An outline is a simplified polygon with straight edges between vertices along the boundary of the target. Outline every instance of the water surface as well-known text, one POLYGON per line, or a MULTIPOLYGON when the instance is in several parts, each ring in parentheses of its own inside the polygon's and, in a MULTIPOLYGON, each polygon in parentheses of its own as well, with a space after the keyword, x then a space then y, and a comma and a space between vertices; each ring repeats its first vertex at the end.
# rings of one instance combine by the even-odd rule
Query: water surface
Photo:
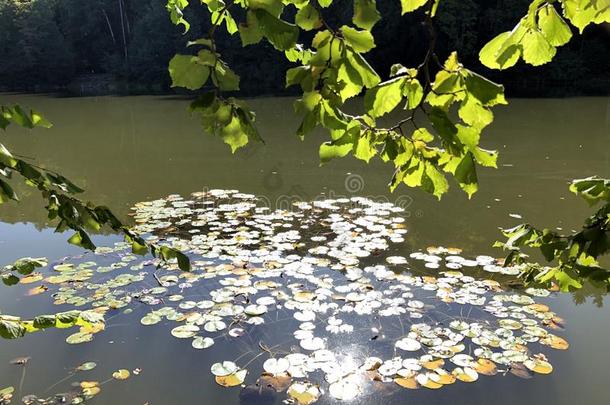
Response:
MULTIPOLYGON (((313 133, 302 143, 293 133, 298 124, 289 98, 251 99, 266 146, 252 146, 232 156, 227 145, 200 132, 196 118, 189 119, 185 100, 168 97, 124 97, 68 98, 2 95, 2 102, 17 102, 37 108, 55 124, 51 130, 25 131, 11 127, 2 140, 18 154, 36 157, 37 164, 58 170, 87 190, 85 197, 112 208, 125 219, 134 202, 214 188, 235 189, 265 198, 273 206, 285 206, 293 200, 310 200, 322 195, 333 198, 357 195, 384 198, 403 207, 409 232, 401 250, 404 255, 431 245, 457 246, 464 249, 464 255, 502 254, 490 246, 500 236, 497 227, 519 223, 508 214, 519 214, 528 222, 569 230, 578 226, 590 209, 566 189, 569 179, 594 175, 610 177, 610 100, 605 98, 517 100, 498 112, 495 122, 482 139, 483 147, 500 150, 499 168, 480 170, 480 191, 470 200, 454 185, 441 202, 424 192, 400 187, 392 194, 386 190, 392 169, 376 162, 368 165, 350 158, 319 166, 317 147, 325 139, 322 133, 313 133)), ((217 387, 208 371, 211 363, 233 357, 231 345, 219 346, 218 350, 197 351, 170 336, 166 327, 140 327, 138 312, 112 324, 90 344, 75 346, 63 344, 67 331, 48 331, 16 341, 0 341, 0 387, 19 384, 21 369, 7 363, 17 356, 32 356, 23 388, 25 392, 40 394, 67 373, 68 369, 90 359, 99 363, 96 373, 101 381, 118 368, 142 368, 144 373, 121 384, 109 384, 92 403, 133 404, 239 403, 238 390, 217 387)), ((553 310, 568 321, 566 330, 559 333, 572 343, 569 351, 553 353, 554 373, 524 381, 512 376, 484 378, 473 384, 456 384, 438 391, 404 391, 379 399, 377 403, 402 403, 511 404, 516 403, 597 404, 606 403, 607 365, 610 359, 605 337, 610 331, 610 311, 604 306, 609 299, 590 286, 574 294, 560 294, 551 299, 553 310)), ((48 227, 39 197, 25 188, 27 195, 19 205, 5 204, 0 210, 0 263, 8 263, 22 256, 45 256, 53 260, 83 251, 65 244, 66 235, 55 234, 48 227)), ((1 312, 26 316, 56 312, 49 296, 24 297, 24 288, 2 288, 0 303, 1 312)), ((95 238, 98 244, 110 244, 119 238, 111 234, 95 238)))

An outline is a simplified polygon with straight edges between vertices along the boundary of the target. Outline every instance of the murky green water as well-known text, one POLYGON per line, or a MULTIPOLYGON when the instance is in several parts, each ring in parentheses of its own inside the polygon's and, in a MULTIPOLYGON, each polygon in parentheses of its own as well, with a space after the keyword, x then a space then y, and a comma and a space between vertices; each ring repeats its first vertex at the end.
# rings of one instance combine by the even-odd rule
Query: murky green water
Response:
MULTIPOLYGON (((464 255, 501 254, 490 246, 499 236, 497 227, 518 223, 509 214, 519 214, 532 223, 569 229, 578 225, 589 211, 586 205, 567 191, 569 179, 594 175, 610 177, 610 100, 598 98, 558 100, 516 100, 499 113, 493 126, 486 134, 482 145, 500 150, 499 170, 480 171, 480 190, 470 202, 456 187, 440 202, 420 191, 402 188, 390 195, 386 187, 392 169, 377 163, 366 166, 360 161, 344 159, 319 168, 317 148, 323 137, 315 133, 302 143, 293 134, 297 124, 289 99, 252 100, 266 145, 249 147, 233 156, 220 141, 201 134, 195 119, 188 120, 185 101, 166 97, 143 97, 63 98, 4 95, 1 99, 34 106, 56 124, 53 129, 30 132, 11 129, 2 138, 17 153, 38 158, 38 164, 55 168, 88 190, 86 197, 109 206, 126 218, 130 206, 140 201, 213 188, 234 189, 258 195, 274 206, 285 207, 294 200, 312 200, 323 194, 331 198, 356 195, 387 199, 403 207, 409 232, 400 252, 405 255, 430 245, 458 246, 464 249, 464 255)), ((90 360, 99 362, 90 379, 105 380, 116 368, 142 368, 142 374, 120 383, 108 383, 92 404, 186 404, 239 403, 238 389, 224 389, 215 384, 208 368, 213 362, 237 357, 241 349, 229 343, 215 346, 216 350, 198 351, 168 335, 170 326, 140 327, 138 311, 132 315, 116 317, 92 343, 71 347, 62 342, 70 331, 49 331, 16 341, 0 341, 0 387, 19 384, 22 369, 8 363, 17 356, 31 356, 23 391, 44 396, 45 389, 66 375, 70 368, 90 360)), ((571 343, 570 350, 552 353, 553 374, 524 380, 512 376, 484 378, 472 384, 456 384, 435 392, 423 389, 380 392, 375 398, 375 403, 454 403, 458 404, 513 403, 601 404, 606 402, 607 365, 610 360, 606 337, 610 329, 610 311, 604 306, 609 300, 594 289, 587 287, 575 294, 561 294, 547 300, 555 311, 568 322, 561 334, 571 343)), ((40 199, 35 195, 19 204, 0 208, 0 263, 8 263, 22 256, 47 256, 52 260, 83 252, 64 243, 67 236, 54 234, 46 226, 40 199)), ((58 311, 47 294, 26 298, 23 288, 1 288, 0 305, 2 312, 27 316, 58 311)), ((117 238, 111 235, 97 238, 98 244, 113 243, 117 238)), ((68 389, 72 379, 45 394, 68 389)))

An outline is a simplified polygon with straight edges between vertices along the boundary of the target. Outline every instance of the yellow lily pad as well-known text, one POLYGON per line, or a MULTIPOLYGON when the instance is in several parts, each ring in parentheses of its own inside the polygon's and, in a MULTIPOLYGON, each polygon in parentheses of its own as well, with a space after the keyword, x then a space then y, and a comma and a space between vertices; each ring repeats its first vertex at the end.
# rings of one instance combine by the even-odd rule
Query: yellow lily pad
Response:
POLYGON ((121 370, 115 371, 112 375, 112 377, 117 380, 125 380, 129 378, 130 377, 130 373, 128 370, 124 369, 119 369, 121 370))
POLYGON ((569 343, 564 339, 558 336, 551 334, 550 334, 540 340, 541 343, 545 345, 549 346, 555 349, 562 350, 567 350, 569 347, 569 343))
POLYGON ((240 385, 244 382, 246 376, 248 371, 246 369, 242 369, 234 373, 226 376, 215 376, 216 383, 224 387, 232 387, 240 385))
POLYGON ((553 370, 552 365, 548 362, 542 359, 535 358, 526 360, 523 364, 530 370, 536 373, 541 374, 550 374, 553 370))
POLYGON ((415 377, 407 378, 398 377, 394 379, 395 383, 404 388, 411 389, 417 389, 420 387, 415 377))
POLYGON ((289 388, 287 392, 288 396, 295 401, 300 405, 308 405, 317 401, 321 394, 320 390, 317 386, 307 382, 294 382, 289 388))
POLYGON ((497 368, 496 364, 492 361, 487 359, 479 358, 474 366, 474 369, 480 374, 490 376, 497 374, 497 368))

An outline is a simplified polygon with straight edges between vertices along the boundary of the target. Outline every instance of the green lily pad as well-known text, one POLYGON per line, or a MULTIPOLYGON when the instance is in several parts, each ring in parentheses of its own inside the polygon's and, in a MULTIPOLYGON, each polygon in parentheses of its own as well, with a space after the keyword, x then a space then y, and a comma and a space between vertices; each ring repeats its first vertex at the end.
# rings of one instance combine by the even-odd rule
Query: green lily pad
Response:
POLYGON ((79 332, 71 335, 66 338, 66 343, 71 344, 71 345, 84 343, 89 342, 93 340, 93 335, 90 333, 85 333, 79 332))

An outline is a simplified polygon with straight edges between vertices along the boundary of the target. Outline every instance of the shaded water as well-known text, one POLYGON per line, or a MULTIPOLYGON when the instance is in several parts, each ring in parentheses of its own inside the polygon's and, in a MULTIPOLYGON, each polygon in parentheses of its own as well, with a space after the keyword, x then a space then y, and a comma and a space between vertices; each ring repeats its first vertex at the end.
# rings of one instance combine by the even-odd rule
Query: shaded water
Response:
MULTIPOLYGON (((516 100, 498 114, 496 121, 483 138, 483 146, 500 150, 499 169, 480 171, 480 191, 470 201, 455 187, 440 203, 422 191, 401 188, 391 195, 386 187, 392 169, 377 163, 366 166, 361 162, 346 158, 319 168, 316 150, 323 137, 313 133, 303 144, 293 134, 296 122, 289 99, 264 99, 252 101, 267 146, 254 146, 232 157, 226 145, 199 132, 196 120, 187 119, 186 101, 164 97, 86 98, 57 98, 33 96, 5 96, 7 100, 34 106, 55 123, 54 129, 29 132, 12 129, 2 138, 17 153, 36 157, 39 164, 57 169, 88 190, 86 198, 109 206, 124 217, 135 202, 158 198, 175 193, 186 195, 207 188, 238 189, 267 199, 274 206, 285 206, 292 200, 311 200, 323 193, 330 198, 358 195, 386 199, 403 207, 409 231, 402 255, 433 245, 458 246, 464 249, 464 255, 501 254, 490 246, 500 236, 496 228, 518 222, 507 214, 518 213, 528 222, 567 229, 578 226, 589 210, 586 205, 567 191, 568 180, 591 175, 610 176, 610 103, 608 99, 516 100)), ((92 403, 143 404, 238 402, 238 390, 217 387, 208 371, 211 363, 236 357, 232 344, 220 345, 208 351, 197 351, 168 335, 169 327, 140 327, 140 313, 120 317, 120 323, 108 322, 108 328, 91 343, 75 347, 63 344, 67 331, 49 331, 12 342, 0 341, 0 387, 19 384, 21 369, 7 363, 16 356, 31 356, 23 391, 39 394, 66 374, 69 368, 89 360, 100 363, 90 378, 103 380, 117 368, 143 368, 142 375, 119 384, 109 384, 92 403)), ((457 384, 438 391, 397 391, 378 403, 506 403, 605 403, 606 368, 610 358, 605 341, 610 328, 610 312, 602 305, 608 300, 591 287, 574 294, 561 294, 549 300, 555 312, 567 320, 567 329, 561 333, 571 344, 569 351, 553 353, 554 373, 522 381, 513 376, 484 378, 473 384, 457 384)), ((26 198, 19 206, 3 206, 0 212, 0 263, 8 263, 22 256, 46 256, 53 260, 82 251, 65 245, 65 235, 54 234, 47 228, 39 197, 26 198)), ((1 287, 0 304, 1 312, 25 315, 56 312, 48 296, 24 297, 24 289, 1 287)), ((115 236, 100 236, 97 244, 113 243, 115 236)))

